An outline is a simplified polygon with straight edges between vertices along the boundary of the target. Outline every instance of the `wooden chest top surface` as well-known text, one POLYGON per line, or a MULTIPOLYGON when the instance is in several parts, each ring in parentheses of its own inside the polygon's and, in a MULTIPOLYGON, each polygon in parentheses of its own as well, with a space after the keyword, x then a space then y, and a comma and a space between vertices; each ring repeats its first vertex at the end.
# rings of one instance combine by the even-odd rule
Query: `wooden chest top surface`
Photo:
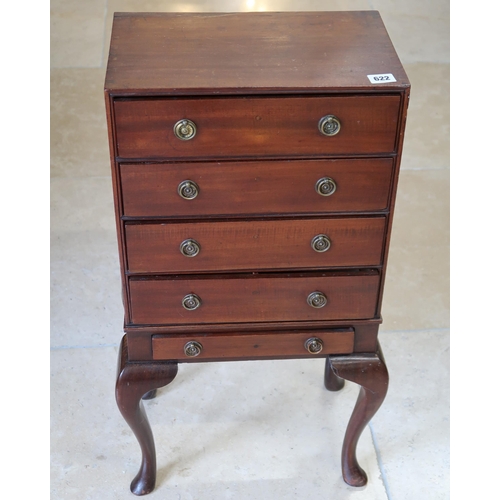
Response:
POLYGON ((343 12, 216 13, 115 13, 105 86, 110 93, 124 95, 179 95, 242 94, 371 91, 395 90, 410 87, 408 79, 377 11, 343 12), (392 73, 396 81, 372 84, 367 75, 392 73))

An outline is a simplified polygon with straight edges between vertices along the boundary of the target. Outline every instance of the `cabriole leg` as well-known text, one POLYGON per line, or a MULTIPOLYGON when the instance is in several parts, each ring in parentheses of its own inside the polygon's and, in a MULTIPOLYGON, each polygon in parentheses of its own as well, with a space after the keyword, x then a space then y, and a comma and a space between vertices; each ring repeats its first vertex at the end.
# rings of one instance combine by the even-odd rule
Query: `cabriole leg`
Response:
POLYGON ((336 375, 331 365, 329 357, 327 357, 325 363, 324 384, 326 389, 330 391, 339 391, 344 387, 345 383, 344 379, 341 378, 336 375))
POLYGON ((138 473, 131 483, 131 491, 137 495, 144 495, 151 492, 155 488, 156 474, 156 454, 153 436, 141 398, 154 396, 155 390, 170 383, 175 377, 177 373, 177 363, 141 362, 128 362, 127 336, 124 336, 120 348, 118 362, 118 369, 115 394, 118 407, 122 415, 136 436, 142 451, 142 462, 138 473))
POLYGON ((388 372, 379 346, 378 352, 373 354, 355 354, 347 356, 329 356, 328 360, 332 370, 336 376, 360 384, 360 392, 346 431, 342 452, 342 465, 343 477, 346 483, 352 486, 364 486, 367 482, 367 476, 364 470, 359 466, 356 456, 356 449, 359 438, 365 427, 378 410, 385 398, 388 388, 388 372))

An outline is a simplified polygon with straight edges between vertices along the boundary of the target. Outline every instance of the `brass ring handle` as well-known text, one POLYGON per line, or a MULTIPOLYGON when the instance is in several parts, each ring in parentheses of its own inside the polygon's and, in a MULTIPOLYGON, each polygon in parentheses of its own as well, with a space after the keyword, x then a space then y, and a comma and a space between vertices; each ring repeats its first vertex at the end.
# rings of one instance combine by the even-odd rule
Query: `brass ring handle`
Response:
POLYGON ((323 177, 318 180, 315 185, 315 189, 318 194, 322 196, 330 196, 337 190, 337 186, 334 180, 329 177, 323 177))
POLYGON ((310 353, 313 354, 317 354, 321 352, 323 348, 323 341, 320 339, 316 337, 312 337, 312 338, 307 339, 304 345, 305 349, 310 353))
POLYGON ((325 252, 330 249, 331 245, 331 241, 329 237, 327 235, 323 234, 319 234, 314 237, 311 241, 311 245, 314 250, 319 253, 325 252))
POLYGON ((324 307, 327 303, 327 298, 325 294, 321 292, 317 291, 309 294, 307 298, 307 302, 311 307, 316 308, 320 308, 324 307))
POLYGON ((182 300, 182 306, 187 310, 191 311, 196 309, 201 306, 201 301, 200 297, 195 294, 187 294, 182 300))
POLYGON ((339 119, 333 115, 326 115, 319 120, 318 124, 318 128, 321 133, 326 136, 330 137, 335 135, 339 133, 341 126, 339 119))
POLYGON ((188 119, 182 119, 177 122, 173 127, 174 133, 177 138, 181 140, 192 140, 195 136, 197 131, 196 126, 194 122, 188 119))
POLYGON ((194 181, 188 180, 183 180, 178 186, 178 194, 184 199, 191 200, 197 197, 199 193, 199 187, 194 181))
POLYGON ((185 344, 184 348, 184 352, 186 356, 192 357, 196 357, 197 356, 201 353, 203 348, 202 344, 196 341, 190 341, 185 344))
POLYGON ((188 239, 183 241, 180 245, 180 253, 186 257, 194 257, 198 255, 201 249, 201 247, 199 243, 195 240, 191 239, 188 239))

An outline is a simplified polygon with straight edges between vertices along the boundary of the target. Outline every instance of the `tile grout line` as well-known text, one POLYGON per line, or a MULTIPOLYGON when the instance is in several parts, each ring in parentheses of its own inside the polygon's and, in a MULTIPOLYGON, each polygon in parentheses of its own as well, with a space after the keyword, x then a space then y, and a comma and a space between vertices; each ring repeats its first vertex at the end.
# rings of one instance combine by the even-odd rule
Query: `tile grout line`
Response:
POLYGON ((106 49, 105 45, 106 39, 106 30, 107 20, 108 4, 108 0, 106 0, 104 8, 104 18, 103 35, 102 46, 101 57, 101 61, 100 68, 103 68, 105 60, 105 55, 106 49))
POLYGON ((402 333, 423 332, 443 332, 443 333, 450 330, 450 327, 442 327, 440 328, 423 328, 419 329, 397 330, 381 330, 380 329, 379 334, 398 334, 402 333))
POLYGON ((119 343, 111 343, 109 344, 87 345, 66 345, 56 346, 50 347, 50 351, 66 350, 73 349, 90 349, 101 348, 114 347, 118 347, 119 343))
POLYGON ((111 179, 111 175, 77 175, 75 176, 51 176, 51 180, 54 179, 76 179, 74 180, 81 179, 111 179))
MULTIPOLYGON (((49 178, 54 179, 79 179, 100 178, 111 178, 111 175, 86 175, 72 176, 54 175, 49 178)), ((428 168, 402 168, 400 172, 415 171, 420 171, 424 172, 429 171, 443 171, 450 170, 450 167, 432 167, 428 168)))
POLYGON ((442 167, 427 167, 429 168, 423 167, 418 167, 404 168, 404 167, 400 169, 400 172, 411 171, 431 171, 446 170, 450 170, 450 166, 446 166, 442 167))
MULTIPOLYGON (((99 348, 114 347, 118 346, 118 343, 111 343, 109 344, 85 345, 66 345, 54 346, 50 347, 51 351, 59 350, 78 349, 88 349, 99 348)), ((409 333, 414 333, 418 332, 422 333, 427 332, 447 332, 451 329, 448 327, 444 328, 430 328, 424 329, 402 330, 382 331, 378 333, 398 334, 409 333)))
POLYGON ((392 496, 390 490, 386 473, 382 461, 381 455, 375 435, 373 427, 370 421, 367 426, 369 427, 373 445, 375 450, 377 462, 381 473, 381 476, 388 500, 392 500, 392 496))
MULTIPOLYGON (((105 34, 104 36, 103 45, 103 49, 101 55, 101 64, 98 66, 93 65, 87 66, 63 66, 51 65, 49 70, 70 69, 99 69, 103 68, 105 49, 104 45, 105 39, 105 34)), ((416 61, 412 62, 402 63, 405 68, 412 65, 423 64, 439 65, 450 66, 450 61, 439 61, 424 60, 420 61, 416 61)))
POLYGON ((400 172, 413 171, 433 171, 450 170, 450 166, 445 166, 443 167, 431 167, 425 168, 427 167, 422 167, 400 168, 400 172))
MULTIPOLYGON (((103 68, 102 64, 98 66, 93 65, 91 66, 52 66, 50 67, 50 71, 55 70, 62 70, 81 69, 101 69, 103 68)), ((102 59, 102 54, 101 57, 102 59)))

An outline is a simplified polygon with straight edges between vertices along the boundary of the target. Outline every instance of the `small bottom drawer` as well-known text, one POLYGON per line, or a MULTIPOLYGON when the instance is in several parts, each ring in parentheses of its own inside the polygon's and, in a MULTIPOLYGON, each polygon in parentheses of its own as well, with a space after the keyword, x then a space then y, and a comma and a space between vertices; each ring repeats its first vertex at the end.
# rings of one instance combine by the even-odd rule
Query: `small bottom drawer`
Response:
POLYGON ((333 354, 351 354, 354 349, 354 331, 351 327, 344 329, 273 333, 224 334, 188 335, 155 335, 152 339, 152 351, 154 360, 198 361, 220 359, 248 359, 290 357, 317 356, 333 354))

